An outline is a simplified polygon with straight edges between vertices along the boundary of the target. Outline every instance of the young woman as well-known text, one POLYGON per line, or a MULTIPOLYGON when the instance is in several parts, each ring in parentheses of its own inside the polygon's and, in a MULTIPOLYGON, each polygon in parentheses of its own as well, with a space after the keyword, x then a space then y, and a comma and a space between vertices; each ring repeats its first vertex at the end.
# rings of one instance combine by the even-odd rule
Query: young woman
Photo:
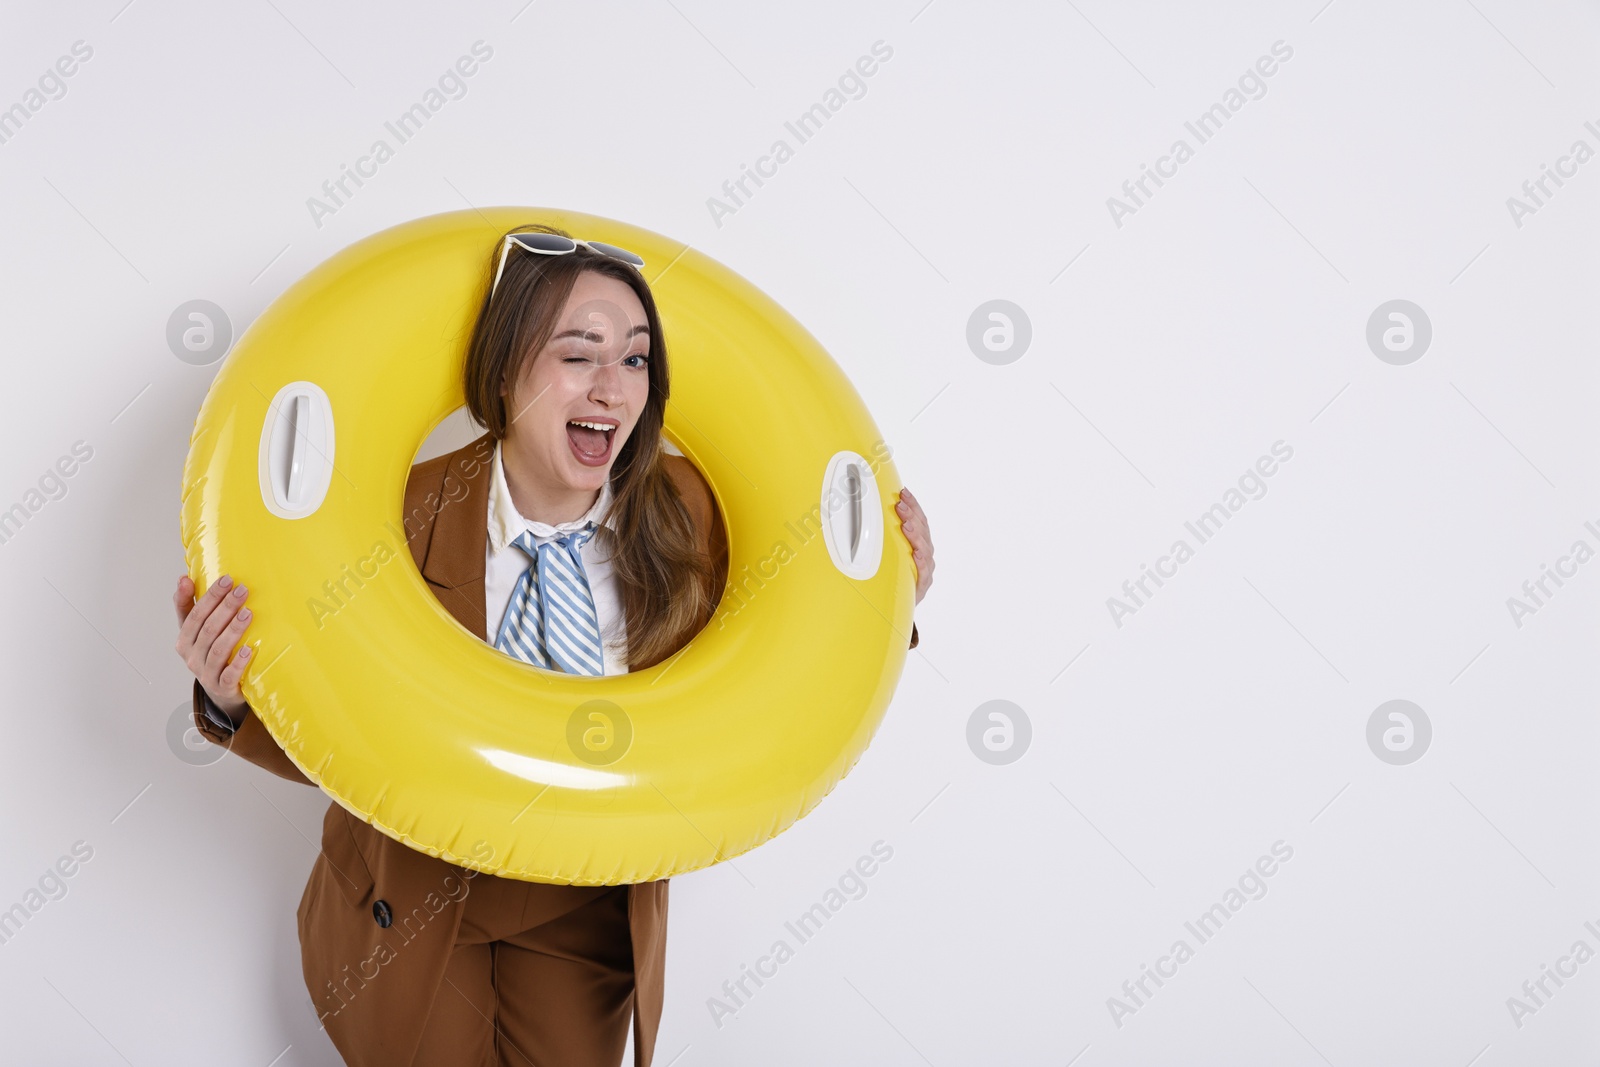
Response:
MULTIPOLYGON (((462 625, 503 652, 546 669, 601 675, 641 669, 671 657, 709 621, 727 581, 727 539, 708 486, 689 461, 663 451, 662 424, 670 383, 666 345, 652 295, 631 252, 574 240, 557 230, 536 226, 509 234, 497 246, 490 289, 476 323, 463 373, 467 408, 487 432, 467 447, 413 466, 406 489, 406 530, 413 557, 433 593, 462 625)), ((617 1065, 625 1047, 631 1014, 638 1067, 651 1063, 663 997, 667 880, 620 886, 566 886, 481 875, 407 847, 330 803, 321 846, 298 911, 304 977, 331 1039, 350 1065, 617 1065)), ((288 779, 311 784, 252 714, 239 685, 249 659, 247 590, 223 575, 200 599, 186 574, 177 582, 178 652, 194 675, 195 726, 209 739, 288 779)), ((934 555, 925 515, 907 489, 896 506, 915 561, 919 603, 931 583, 934 555)))

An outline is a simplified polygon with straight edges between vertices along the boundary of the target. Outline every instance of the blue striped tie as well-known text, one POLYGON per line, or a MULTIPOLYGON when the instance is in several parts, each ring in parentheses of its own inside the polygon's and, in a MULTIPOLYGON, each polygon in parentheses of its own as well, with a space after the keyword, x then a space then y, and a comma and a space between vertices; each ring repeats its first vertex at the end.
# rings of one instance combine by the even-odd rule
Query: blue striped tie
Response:
POLYGON ((581 557, 581 548, 596 532, 596 522, 590 521, 581 529, 536 546, 533 533, 527 530, 511 542, 530 556, 530 564, 516 584, 494 645, 497 649, 536 666, 577 674, 598 676, 603 674, 603 659, 596 611, 581 557))

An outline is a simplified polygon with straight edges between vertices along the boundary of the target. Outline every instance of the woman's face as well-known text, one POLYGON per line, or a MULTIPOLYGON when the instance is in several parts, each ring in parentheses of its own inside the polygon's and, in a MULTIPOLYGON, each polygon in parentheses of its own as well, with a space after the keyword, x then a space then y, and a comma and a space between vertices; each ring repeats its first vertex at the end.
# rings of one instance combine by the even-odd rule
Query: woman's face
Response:
POLYGON ((648 399, 650 338, 643 305, 631 287, 617 279, 586 270, 578 276, 547 345, 525 364, 520 378, 510 390, 502 383, 508 422, 506 444, 551 481, 550 488, 598 491, 609 477, 612 464, 629 437, 648 399), (598 430, 574 424, 584 422, 610 429, 598 430))

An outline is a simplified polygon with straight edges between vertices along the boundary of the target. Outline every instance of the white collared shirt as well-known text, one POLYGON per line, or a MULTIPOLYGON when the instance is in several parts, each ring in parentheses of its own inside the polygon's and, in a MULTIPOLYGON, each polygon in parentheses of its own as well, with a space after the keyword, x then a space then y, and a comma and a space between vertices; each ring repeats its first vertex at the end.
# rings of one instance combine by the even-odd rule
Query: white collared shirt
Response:
POLYGON ((517 512, 506 482, 502 462, 502 442, 496 442, 493 460, 492 483, 488 505, 488 530, 485 565, 485 612, 488 642, 492 644, 508 609, 512 594, 520 577, 534 563, 531 557, 512 542, 525 531, 531 531, 536 545, 581 528, 589 521, 595 521, 602 528, 581 547, 580 554, 594 601, 602 639, 603 674, 627 673, 626 630, 617 585, 610 562, 609 537, 615 528, 608 513, 614 498, 608 478, 591 510, 578 519, 554 525, 528 520, 517 512))

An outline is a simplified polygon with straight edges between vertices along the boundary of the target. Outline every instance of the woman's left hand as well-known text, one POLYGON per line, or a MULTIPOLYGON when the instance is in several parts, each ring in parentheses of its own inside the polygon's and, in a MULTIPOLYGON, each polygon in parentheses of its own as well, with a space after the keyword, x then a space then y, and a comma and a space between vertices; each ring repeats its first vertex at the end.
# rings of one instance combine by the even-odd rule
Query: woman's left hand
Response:
POLYGON ((934 568, 933 546, 925 513, 908 488, 902 488, 896 510, 900 517, 902 532, 913 549, 913 560, 916 572, 916 585, 915 602, 919 603, 931 585, 934 568))

